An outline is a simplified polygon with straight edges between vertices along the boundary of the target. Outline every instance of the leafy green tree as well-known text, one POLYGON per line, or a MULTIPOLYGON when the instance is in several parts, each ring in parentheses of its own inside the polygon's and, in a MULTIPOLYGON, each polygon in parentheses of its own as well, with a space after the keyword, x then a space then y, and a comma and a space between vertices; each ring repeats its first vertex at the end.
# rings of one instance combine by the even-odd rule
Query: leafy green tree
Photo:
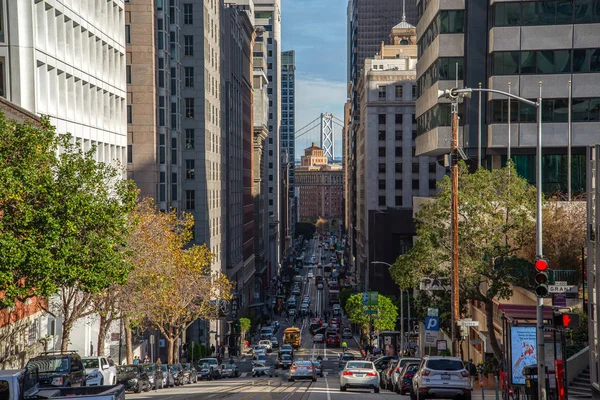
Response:
POLYGON ((339 296, 340 306, 343 308, 341 309, 345 309, 346 305, 348 299, 352 296, 353 292, 352 290, 347 288, 343 288, 340 292, 339 296))
POLYGON ((251 326, 251 320, 247 318, 243 317, 239 319, 240 323, 240 328, 242 335, 245 335, 250 330, 251 326))
POLYGON ((93 159, 95 148, 85 153, 70 135, 57 136, 52 126, 45 119, 39 126, 15 123, 2 116, 0 120, 0 177, 0 264, 4 267, 0 277, 0 288, 5 294, 3 301, 5 305, 34 296, 57 296, 44 307, 49 314, 62 317, 62 335, 61 350, 67 351, 69 335, 76 320, 94 312, 90 306, 94 295, 114 284, 124 283, 131 268, 126 259, 127 216, 135 204, 137 191, 133 182, 121 180, 122 171, 111 165, 97 162, 93 159))
MULTIPOLYGON (((393 303, 391 299, 382 295, 378 295, 378 301, 377 314, 374 319, 375 329, 379 331, 390 330, 395 330, 396 322, 398 315, 397 307, 393 303)), ((371 316, 364 313, 364 312, 367 307, 362 305, 362 294, 358 293, 350 296, 347 300, 345 308, 346 313, 352 323, 360 326, 364 330, 362 331, 369 329, 369 327, 371 316)))
MULTIPOLYGON (((511 285, 521 282, 513 267, 523 249, 532 238, 530 232, 535 220, 535 189, 517 175, 511 163, 507 168, 490 171, 481 169, 470 175, 465 164, 461 163, 459 170, 459 272, 460 290, 463 300, 478 300, 485 304, 487 323, 486 329, 490 335, 490 344, 497 358, 501 357, 501 350, 496 337, 493 322, 493 302, 502 299, 509 299, 512 295, 511 285)), ((451 180, 447 177, 441 182, 439 197, 424 205, 417 215, 417 239, 415 245, 407 254, 400 256, 390 270, 393 277, 402 289, 413 287, 424 277, 437 277, 442 278, 451 276, 452 245, 451 226, 451 180)))

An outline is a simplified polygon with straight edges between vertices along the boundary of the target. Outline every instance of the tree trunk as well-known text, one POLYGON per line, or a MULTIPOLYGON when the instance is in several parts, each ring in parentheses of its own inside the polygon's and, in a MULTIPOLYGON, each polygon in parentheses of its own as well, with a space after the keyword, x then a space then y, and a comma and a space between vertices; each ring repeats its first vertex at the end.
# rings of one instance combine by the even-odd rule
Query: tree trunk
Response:
POLYGON ((124 317, 123 324, 125 333, 126 345, 126 358, 127 364, 132 364, 133 362, 133 351, 132 336, 132 332, 129 319, 128 317, 124 317))
POLYGON ((72 322, 68 320, 65 318, 63 321, 61 340, 61 353, 66 353, 68 350, 70 333, 72 329, 72 322))
POLYGON ((113 320, 104 315, 100 315, 99 327, 97 347, 97 356, 104 356, 105 341, 108 330, 113 320))
POLYGON ((494 354, 497 360, 503 360, 502 350, 498 342, 496 335, 494 324, 494 303, 490 300, 485 300, 486 325, 490 340, 490 344, 492 348, 494 354))
POLYGON ((166 338, 168 345, 168 362, 169 364, 173 364, 175 359, 174 348, 175 348, 174 344, 175 340, 171 338, 167 337, 166 338))

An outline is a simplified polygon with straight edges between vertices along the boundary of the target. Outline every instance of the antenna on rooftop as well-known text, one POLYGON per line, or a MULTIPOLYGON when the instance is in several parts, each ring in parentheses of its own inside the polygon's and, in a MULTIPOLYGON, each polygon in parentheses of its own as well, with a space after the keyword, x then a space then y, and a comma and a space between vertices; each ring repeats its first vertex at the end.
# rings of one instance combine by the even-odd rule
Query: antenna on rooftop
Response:
POLYGON ((403 9, 402 22, 406 22, 405 7, 405 0, 403 0, 403 9))

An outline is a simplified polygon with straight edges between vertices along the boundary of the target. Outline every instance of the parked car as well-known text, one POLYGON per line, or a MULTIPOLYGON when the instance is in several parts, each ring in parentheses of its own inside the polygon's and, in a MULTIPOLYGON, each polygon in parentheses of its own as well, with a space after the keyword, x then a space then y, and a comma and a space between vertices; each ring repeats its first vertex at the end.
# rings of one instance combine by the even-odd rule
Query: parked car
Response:
POLYGON ((237 364, 231 362, 226 364, 222 364, 220 367, 220 372, 221 378, 235 378, 240 377, 241 374, 237 365, 237 364))
POLYGON ((342 334, 342 338, 348 338, 352 339, 353 337, 352 330, 349 328, 344 328, 342 334))
POLYGON ((185 380, 187 384, 195 383, 198 381, 197 372, 196 368, 190 363, 184 363, 180 365, 182 366, 185 380))
POLYGON ((144 369, 142 364, 132 364, 130 365, 125 365, 117 366, 117 383, 122 384, 125 388, 125 390, 133 390, 136 394, 144 391, 148 392, 151 388, 151 384, 147 373, 144 369))
POLYGON ((296 380, 305 379, 309 379, 316 383, 317 379, 316 370, 311 361, 295 361, 290 368, 290 373, 288 381, 293 382, 296 380))
POLYGON ((286 369, 290 368, 293 363, 293 360, 292 356, 288 354, 284 354, 280 359, 278 359, 275 365, 275 368, 286 369))
POLYGON ((349 361, 356 360, 356 358, 353 353, 346 352, 340 356, 339 363, 339 368, 340 370, 344 368, 345 364, 349 361))
POLYGON ((185 377, 184 376, 183 369, 180 364, 168 364, 169 367, 174 379, 175 386, 179 386, 184 385, 185 381, 184 382, 185 377))
POLYGON ((390 359, 388 365, 380 374, 380 385, 382 389, 392 390, 392 376, 394 372, 396 365, 399 361, 396 359, 390 359))
POLYGON ((218 365, 210 364, 205 362, 198 364, 197 373, 198 377, 200 380, 204 379, 208 380, 219 379, 222 377, 218 365))
POLYGON ((39 356, 33 358, 28 361, 26 368, 31 369, 37 368, 39 376, 38 382, 41 387, 59 387, 86 386, 86 382, 85 369, 81 359, 77 352, 70 351, 62 355, 60 352, 49 352, 43 353, 39 356))
POLYGON ((158 366, 161 371, 163 375, 163 378, 162 387, 174 387, 175 385, 175 380, 171 371, 167 364, 161 364, 158 366))
POLYGON ((397 375, 394 385, 394 391, 399 394, 404 395, 409 392, 412 384, 412 379, 419 366, 419 363, 410 362, 405 364, 397 375))
POLYGON ((376 369, 380 372, 384 369, 389 365, 389 360, 392 359, 398 359, 398 356, 383 356, 376 358, 373 362, 376 369))
POLYGON ((348 361, 340 374, 340 391, 345 391, 349 388, 354 388, 373 389, 374 393, 379 393, 380 389, 379 384, 380 378, 373 362, 365 361, 348 361))
POLYGON ((391 377, 391 383, 392 389, 390 390, 398 391, 399 385, 399 380, 402 369, 408 364, 412 363, 413 364, 420 364, 421 359, 412 357, 400 357, 395 367, 394 372, 391 377))
POLYGON ((327 346, 330 347, 340 347, 340 337, 337 335, 329 335, 327 338, 327 346))
POLYGON ((152 389, 156 390, 157 389, 163 388, 163 374, 160 368, 155 364, 142 364, 145 372, 148 374, 149 381, 152 389))
POLYGON ((279 347, 279 342, 277 338, 278 337, 273 336, 270 340, 271 341, 271 345, 272 349, 280 348, 279 347))
POLYGON ((463 400, 471 400, 471 388, 469 374, 460 358, 454 357, 428 356, 423 358, 419 367, 412 378, 411 399, 416 400, 418 395, 419 399, 424 399, 430 397, 434 397, 455 398, 463 400))
POLYGON ((91 386, 116 385, 116 368, 113 364, 112 367, 105 356, 99 356, 93 357, 84 357, 81 359, 85 370, 86 380, 86 386, 91 386))

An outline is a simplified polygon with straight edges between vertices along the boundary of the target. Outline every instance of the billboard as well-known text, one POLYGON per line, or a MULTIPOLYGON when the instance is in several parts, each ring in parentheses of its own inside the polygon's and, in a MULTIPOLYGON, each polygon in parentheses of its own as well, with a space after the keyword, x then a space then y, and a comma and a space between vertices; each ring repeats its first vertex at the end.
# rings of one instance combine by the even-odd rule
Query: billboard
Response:
POLYGON ((525 378, 522 372, 524 366, 537 364, 536 351, 537 340, 536 339, 536 326, 511 326, 510 354, 511 366, 511 383, 514 385, 525 385, 525 378))

